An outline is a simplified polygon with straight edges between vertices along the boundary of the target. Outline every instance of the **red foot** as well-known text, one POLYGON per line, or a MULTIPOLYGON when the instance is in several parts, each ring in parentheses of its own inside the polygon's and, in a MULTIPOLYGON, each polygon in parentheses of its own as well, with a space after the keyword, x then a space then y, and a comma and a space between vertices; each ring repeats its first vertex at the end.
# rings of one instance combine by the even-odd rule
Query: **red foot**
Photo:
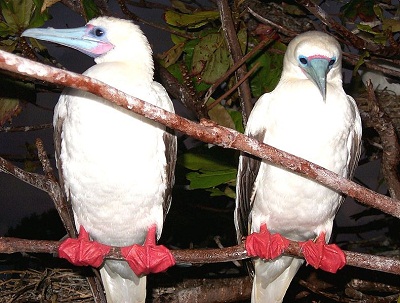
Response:
POLYGON ((311 239, 305 242, 299 242, 302 249, 303 254, 308 264, 312 265, 316 269, 320 268, 321 269, 332 273, 336 273, 340 269, 344 267, 346 263, 346 259, 345 255, 341 249, 335 244, 329 244, 329 245, 325 243, 325 233, 321 233, 318 237, 314 243, 311 239))
POLYGON ((253 233, 246 238, 245 245, 248 256, 253 257, 258 257, 269 260, 275 258, 279 256, 283 253, 284 249, 289 246, 289 241, 285 238, 279 234, 272 234, 268 231, 265 223, 260 226, 260 233, 253 233))
POLYGON ((58 254, 60 258, 66 259, 71 263, 78 266, 88 266, 99 267, 103 263, 104 257, 110 252, 110 247, 106 245, 93 241, 89 240, 89 235, 85 229, 81 225, 79 235, 77 239, 69 238, 61 243, 58 249, 58 254))
POLYGON ((136 275, 145 275, 151 273, 156 273, 164 271, 176 263, 174 258, 169 250, 164 246, 160 245, 156 245, 156 226, 154 225, 149 229, 144 245, 134 245, 126 247, 121 248, 122 255, 127 261, 129 265, 136 275))

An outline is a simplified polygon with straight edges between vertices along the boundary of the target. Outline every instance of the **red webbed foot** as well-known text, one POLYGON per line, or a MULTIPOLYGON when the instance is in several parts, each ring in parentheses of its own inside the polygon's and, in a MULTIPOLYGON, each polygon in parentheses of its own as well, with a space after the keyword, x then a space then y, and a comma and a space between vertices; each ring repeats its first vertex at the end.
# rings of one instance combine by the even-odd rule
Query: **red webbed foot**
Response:
POLYGON ((81 226, 78 238, 74 239, 70 237, 61 243, 58 249, 58 254, 60 258, 66 259, 71 263, 78 266, 88 266, 99 267, 103 263, 104 257, 108 254, 110 250, 110 246, 105 245, 98 242, 92 241, 89 239, 89 235, 85 229, 81 226))
POLYGON ((260 231, 257 233, 253 233, 248 236, 245 241, 245 245, 248 256, 253 257, 257 257, 268 260, 273 259, 281 255, 285 249, 289 246, 289 241, 285 238, 279 234, 271 234, 268 230, 265 223, 260 226, 260 231))
POLYGON ((123 257, 125 258, 129 265, 137 276, 144 275, 151 273, 157 273, 165 271, 176 263, 174 258, 170 251, 165 246, 161 245, 156 245, 156 227, 154 224, 149 230, 145 241, 143 246, 137 244, 130 246, 121 248, 121 252, 123 257))
POLYGON ((312 265, 316 269, 320 268, 321 269, 332 273, 336 273, 340 269, 344 267, 346 263, 346 259, 345 255, 341 249, 335 244, 326 244, 325 239, 325 233, 321 233, 318 237, 315 242, 311 240, 304 242, 299 243, 302 249, 303 254, 308 264, 312 265))

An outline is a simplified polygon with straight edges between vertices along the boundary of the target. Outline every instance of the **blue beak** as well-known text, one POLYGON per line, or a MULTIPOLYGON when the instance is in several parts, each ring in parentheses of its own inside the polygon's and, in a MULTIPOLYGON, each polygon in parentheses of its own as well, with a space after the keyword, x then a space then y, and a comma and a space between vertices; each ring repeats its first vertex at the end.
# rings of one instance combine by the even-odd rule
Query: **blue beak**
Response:
POLYGON ((66 46, 77 50, 82 52, 91 57, 95 58, 109 51, 114 47, 104 36, 99 38, 92 34, 91 29, 92 26, 84 26, 86 27, 72 28, 74 29, 35 28, 29 29, 23 32, 21 36, 29 37, 51 42, 66 46))
POLYGON ((303 68, 306 72, 306 73, 310 80, 311 80, 315 83, 319 90, 322 96, 324 101, 326 100, 326 91, 327 75, 330 69, 329 64, 329 60, 321 58, 314 58, 309 61, 309 66, 303 68))

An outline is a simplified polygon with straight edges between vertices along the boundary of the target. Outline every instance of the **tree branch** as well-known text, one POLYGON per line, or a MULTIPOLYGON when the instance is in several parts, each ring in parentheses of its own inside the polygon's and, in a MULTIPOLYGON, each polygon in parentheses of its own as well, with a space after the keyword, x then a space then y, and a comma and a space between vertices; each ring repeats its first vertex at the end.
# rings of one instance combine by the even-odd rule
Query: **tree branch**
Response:
POLYGON ((397 135, 396 130, 391 120, 381 108, 374 92, 373 85, 369 79, 367 86, 369 108, 368 112, 364 112, 363 118, 368 120, 371 125, 378 133, 381 139, 383 148, 382 161, 382 171, 391 197, 398 199, 400 196, 400 183, 397 171, 400 161, 400 148, 397 135))
MULTIPOLYGON (((218 6, 223 30, 230 54, 232 55, 233 63, 235 63, 241 60, 243 56, 239 42, 236 33, 232 17, 230 8, 227 0, 221 0, 217 2, 218 6)), ((250 86, 248 80, 244 80, 239 87, 239 92, 240 100, 242 111, 243 121, 244 125, 246 125, 248 117, 252 109, 251 94, 250 86)), ((237 69, 236 74, 237 82, 240 82, 240 79, 244 78, 247 72, 246 65, 242 65, 237 69)))
POLYGON ((385 46, 369 42, 365 40, 354 34, 345 27, 337 22, 331 17, 319 6, 310 0, 296 0, 296 2, 302 5, 327 26, 337 32, 348 41, 355 47, 359 49, 366 50, 378 54, 389 57, 395 56, 400 54, 400 49, 397 44, 395 48, 393 45, 385 46))
MULTIPOLYGON (((225 148, 231 148, 245 152, 266 160, 286 169, 297 173, 303 176, 317 181, 333 189, 352 197, 365 204, 371 206, 400 219, 400 201, 377 193, 340 176, 322 167, 246 136, 234 130, 220 126, 211 121, 204 120, 200 123, 196 123, 143 101, 137 98, 128 95, 99 81, 82 75, 52 67, 20 57, 4 51, 0 51, 0 68, 16 73, 20 73, 41 80, 87 91, 102 97, 114 103, 138 114, 186 134, 204 142, 218 145, 225 148)), ((6 160, 2 159, 0 163, 0 169, 8 173, 6 160)), ((43 176, 37 175, 42 182, 46 182, 43 176)), ((23 171, 19 170, 17 175, 23 175, 23 171)), ((34 180, 30 181, 35 184, 34 180)))
MULTIPOLYGON (((237 260, 243 260, 248 258, 244 243, 231 247, 211 249, 190 249, 170 250, 177 264, 199 264, 214 263, 229 262, 237 260)), ((400 260, 383 256, 372 255, 348 251, 344 251, 346 258, 346 265, 400 275, 400 260)), ((48 253, 57 254, 61 241, 35 240, 30 240, 7 237, 0 237, 0 253, 9 254, 18 252, 37 253, 48 253)), ((289 247, 284 250, 283 254, 303 258, 302 248, 297 241, 290 241, 289 247)), ((120 260, 124 260, 119 247, 113 247, 106 258, 120 260)))

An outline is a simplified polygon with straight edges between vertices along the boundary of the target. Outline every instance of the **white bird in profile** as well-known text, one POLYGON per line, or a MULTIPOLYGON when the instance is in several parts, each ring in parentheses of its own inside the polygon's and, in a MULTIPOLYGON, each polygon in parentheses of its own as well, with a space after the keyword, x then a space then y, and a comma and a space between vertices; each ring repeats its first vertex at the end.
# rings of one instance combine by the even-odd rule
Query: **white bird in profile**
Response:
MULTIPOLYGON (((165 216, 170 206, 176 158, 176 137, 162 125, 130 112, 88 92, 66 88, 62 94, 55 108, 54 117, 55 144, 57 164, 65 192, 72 205, 77 229, 83 226, 93 240, 108 245, 120 247, 143 243, 150 227, 156 225, 158 238, 160 237, 165 216)), ((153 66, 152 51, 146 38, 138 26, 129 21, 108 17, 100 17, 92 20, 84 27, 72 29, 29 29, 22 35, 57 43, 74 48, 94 58, 97 64, 88 69, 84 74, 108 84, 126 93, 169 111, 175 111, 166 90, 158 83, 153 80, 153 66)), ((100 270, 108 302, 144 302, 146 294, 146 276, 137 277, 125 261, 106 260, 100 270)))
MULTIPOLYGON (((359 158, 361 137, 362 130, 360 116, 354 99, 345 93, 342 86, 342 55, 339 43, 329 35, 321 32, 311 31, 299 35, 290 42, 285 55, 282 76, 275 90, 260 97, 250 115, 245 133, 249 136, 270 145, 315 163, 344 177, 351 178, 359 158)), ((235 222, 238 241, 252 232, 259 232, 261 224, 265 224, 271 233, 278 233, 291 240, 304 241, 325 235, 326 243, 330 239, 334 217, 344 198, 342 194, 323 185, 247 154, 241 154, 238 171, 235 222)), ((289 256, 281 256, 272 260, 254 259, 253 303, 264 302, 269 303, 282 302, 291 281, 303 262, 302 259, 289 256)))

